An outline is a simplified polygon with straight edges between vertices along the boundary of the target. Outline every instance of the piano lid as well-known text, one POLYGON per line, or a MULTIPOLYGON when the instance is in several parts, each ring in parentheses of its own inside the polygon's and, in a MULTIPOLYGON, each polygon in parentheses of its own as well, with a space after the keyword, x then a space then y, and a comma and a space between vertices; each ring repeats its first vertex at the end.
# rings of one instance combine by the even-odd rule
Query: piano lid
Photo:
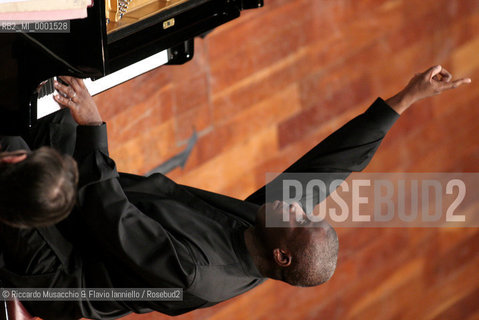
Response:
POLYGON ((36 98, 36 88, 41 82, 58 75, 69 75, 85 78, 89 77, 97 79, 117 71, 166 49, 179 48, 179 50, 169 50, 169 64, 183 63, 192 58, 193 48, 183 49, 191 45, 191 39, 206 32, 239 16, 242 9, 262 7, 264 0, 96 0, 94 6, 88 9, 87 19, 71 20, 70 33, 42 34, 38 33, 20 34, 0 34, 0 60, 2 72, 0 76, 1 85, 0 92, 0 134, 17 134, 26 130, 33 124, 36 118, 31 102, 36 98), (128 6, 117 6, 128 1, 128 6))

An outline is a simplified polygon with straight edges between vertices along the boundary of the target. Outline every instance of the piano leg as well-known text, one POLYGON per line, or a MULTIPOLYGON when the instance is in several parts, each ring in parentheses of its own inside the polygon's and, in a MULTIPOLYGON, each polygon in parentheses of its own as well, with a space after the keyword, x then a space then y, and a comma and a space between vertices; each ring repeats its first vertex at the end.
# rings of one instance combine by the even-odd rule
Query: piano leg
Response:
POLYGON ((168 52, 168 65, 180 65, 185 63, 189 61, 193 58, 194 52, 194 39, 189 39, 181 44, 173 47, 167 50, 168 52))

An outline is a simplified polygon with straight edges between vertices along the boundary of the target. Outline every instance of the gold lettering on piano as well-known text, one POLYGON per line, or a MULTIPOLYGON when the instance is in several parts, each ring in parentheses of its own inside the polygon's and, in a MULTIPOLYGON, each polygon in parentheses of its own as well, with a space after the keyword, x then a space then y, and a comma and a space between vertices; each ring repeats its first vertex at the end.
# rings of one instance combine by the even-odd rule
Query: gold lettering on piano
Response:
MULTIPOLYGON (((133 24, 168 9, 180 4, 192 0, 105 0, 106 14, 106 18, 109 22, 107 26, 107 34, 133 24)), ((163 22, 163 28, 165 29, 174 26, 175 21, 171 19, 163 22)))
POLYGON ((174 26, 175 22, 175 19, 173 18, 170 19, 163 22, 163 29, 166 29, 171 27, 174 26))

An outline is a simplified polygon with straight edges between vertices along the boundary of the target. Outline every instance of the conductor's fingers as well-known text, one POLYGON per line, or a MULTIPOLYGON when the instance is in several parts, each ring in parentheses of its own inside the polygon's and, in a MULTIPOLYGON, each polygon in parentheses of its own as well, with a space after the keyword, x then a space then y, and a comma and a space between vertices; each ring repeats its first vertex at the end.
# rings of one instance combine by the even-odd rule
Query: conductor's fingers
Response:
POLYGON ((462 78, 457 80, 456 80, 443 85, 441 88, 442 91, 456 88, 464 84, 472 83, 470 78, 462 78))
POLYGON ((425 73, 427 79, 430 80, 435 76, 441 72, 442 68, 442 66, 441 65, 437 65, 428 69, 425 73))
POLYGON ((440 73, 439 73, 445 82, 450 82, 452 80, 452 76, 449 71, 448 71, 444 68, 443 67, 440 73))

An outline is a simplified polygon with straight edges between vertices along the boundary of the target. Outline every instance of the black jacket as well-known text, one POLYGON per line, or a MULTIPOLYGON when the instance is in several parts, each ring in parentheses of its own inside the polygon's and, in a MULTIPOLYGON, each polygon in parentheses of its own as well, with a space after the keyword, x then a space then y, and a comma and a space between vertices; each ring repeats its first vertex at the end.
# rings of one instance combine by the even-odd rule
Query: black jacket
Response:
MULTIPOLYGON (((105 125, 98 127, 77 127, 74 156, 79 164, 80 176, 78 206, 67 220, 56 226, 42 229, 22 230, 0 226, 0 277, 6 285, 14 287, 122 287, 183 288, 185 298, 180 302, 141 301, 129 302, 33 302, 24 304, 31 313, 47 319, 69 319, 79 317, 102 318, 117 317, 132 311, 142 313, 154 310, 173 315, 212 305, 243 293, 264 281, 246 250, 243 235, 244 230, 254 224, 256 212, 265 201, 265 188, 260 189, 244 201, 177 184, 161 174, 146 177, 117 173, 113 159, 109 159, 105 125), (23 248, 29 248, 24 255, 14 254, 23 248), (45 258, 38 257, 38 252, 42 252, 45 258), (26 266, 39 265, 34 269, 26 266)), ((366 112, 352 120, 331 135, 288 168, 285 172, 342 172, 346 176, 353 171, 360 171, 368 164, 387 132, 399 116, 382 99, 378 99, 366 112)), ((273 190, 279 186, 280 175, 269 187, 273 190)))

